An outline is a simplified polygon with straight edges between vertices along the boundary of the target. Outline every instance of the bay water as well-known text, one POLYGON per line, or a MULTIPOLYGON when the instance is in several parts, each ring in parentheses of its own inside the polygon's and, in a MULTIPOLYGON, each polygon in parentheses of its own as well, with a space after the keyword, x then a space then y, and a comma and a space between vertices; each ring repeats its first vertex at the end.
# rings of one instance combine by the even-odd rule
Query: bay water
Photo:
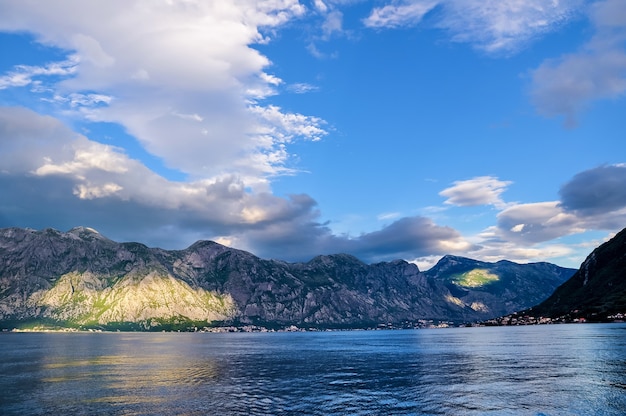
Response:
POLYGON ((626 323, 501 327, 366 331, 270 333, 0 333, 0 415, 535 415, 626 415, 626 323))

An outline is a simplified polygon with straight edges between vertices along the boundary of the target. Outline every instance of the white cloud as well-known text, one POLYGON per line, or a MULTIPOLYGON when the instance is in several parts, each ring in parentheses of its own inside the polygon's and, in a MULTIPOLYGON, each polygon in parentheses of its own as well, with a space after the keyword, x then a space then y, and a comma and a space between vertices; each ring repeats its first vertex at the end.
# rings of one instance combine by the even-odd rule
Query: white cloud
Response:
MULTIPOLYGON (((574 254, 575 252, 571 245, 555 243, 546 243, 534 245, 520 245, 519 243, 507 241, 490 241, 482 243, 479 249, 466 253, 467 256, 489 262, 496 262, 502 260, 506 260, 520 263, 524 263, 542 261, 549 261, 553 262, 557 258, 565 258, 574 254)), ((585 256, 588 252, 584 250, 581 256, 585 256)))
POLYGON ((118 150, 112 147, 89 141, 83 137, 79 137, 74 142, 65 144, 65 148, 72 148, 74 157, 70 160, 61 160, 55 164, 52 157, 44 157, 44 163, 31 173, 41 176, 58 174, 83 176, 82 172, 93 169, 105 172, 122 174, 128 171, 126 156, 118 150))
POLYGON ((626 2, 619 0, 606 0, 594 4, 591 10, 590 19, 596 29, 595 36, 576 53, 566 54, 556 59, 547 60, 531 73, 532 79, 531 97, 539 113, 548 117, 564 116, 566 126, 574 127, 579 113, 595 100, 623 97, 626 92, 626 18, 626 2))
POLYGON ((373 28, 390 28, 410 25, 414 25, 420 22, 425 15, 441 2, 438 0, 417 0, 411 2, 399 1, 380 7, 374 8, 368 17, 363 21, 365 26, 373 28))
POLYGON ((76 186, 73 193, 81 199, 93 199, 107 197, 112 195, 123 189, 120 185, 110 182, 100 185, 84 184, 80 184, 76 186))
POLYGON ((295 84, 290 84, 287 88, 288 90, 297 94, 304 94, 310 92, 316 91, 319 89, 317 86, 307 83, 293 83, 295 84))
POLYGON ((325 12, 328 11, 328 6, 321 0, 314 0, 314 4, 317 10, 321 12, 325 12))
POLYGON ((401 216, 401 214, 397 212, 385 212, 387 213, 382 213, 376 216, 379 221, 383 221, 400 218, 401 216))
MULTIPOLYGON (((112 97, 101 94, 90 94, 72 93, 64 97, 63 95, 55 94, 50 98, 42 97, 41 101, 49 102, 69 106, 70 109, 80 112, 89 112, 88 108, 97 107, 103 105, 109 105, 113 99, 112 97)), ((36 88, 33 92, 45 93, 54 91, 51 89, 43 89, 38 92, 36 88)))
MULTIPOLYGON (((435 224, 432 220, 422 217, 400 218, 379 230, 354 237, 334 235, 326 225, 317 223, 319 214, 315 200, 306 195, 292 195, 282 198, 263 191, 249 191, 250 184, 240 177, 232 175, 186 182, 169 181, 153 172, 118 148, 94 142, 62 125, 60 121, 23 109, 0 107, 0 188, 4 191, 0 203, 0 224, 8 214, 14 226, 21 218, 31 227, 44 220, 42 227, 70 228, 78 223, 86 224, 102 231, 109 237, 120 240, 132 239, 168 248, 168 240, 176 248, 200 238, 207 239, 218 238, 267 257, 306 260, 318 254, 349 252, 367 261, 378 261, 404 257, 410 258, 472 247, 456 230, 435 224)), ((398 217, 390 214, 385 219, 398 217)))
MULTIPOLYGON (((0 3, 0 30, 31 32, 40 43, 67 51, 67 59, 38 66, 17 66, 0 77, 0 89, 28 87, 64 110, 63 115, 119 124, 168 167, 188 173, 189 182, 174 182, 160 176, 121 149, 96 143, 65 128, 58 120, 15 108, 0 108, 0 220, 50 221, 42 226, 74 227, 77 221, 112 230, 114 239, 127 237, 152 242, 178 239, 173 246, 200 238, 216 238, 263 255, 301 258, 317 254, 349 251, 369 260, 398 257, 432 259, 433 253, 476 253, 488 259, 498 251, 511 254, 513 260, 564 252, 561 245, 545 243, 587 229, 613 229, 626 222, 626 209, 620 203, 607 215, 583 214, 558 202, 510 205, 500 197, 511 183, 487 175, 456 183, 441 192, 448 206, 491 205, 501 210, 497 225, 473 240, 423 217, 400 218, 396 213, 381 214, 379 220, 395 220, 383 229, 355 237, 339 236, 319 221, 316 202, 306 194, 280 197, 271 194, 270 181, 274 175, 291 173, 289 145, 298 140, 316 141, 326 135, 325 120, 265 104, 262 100, 278 92, 284 81, 271 73, 272 63, 253 45, 272 41, 276 29, 303 15, 305 8, 296 1, 176 2, 148 3, 58 0, 53 4, 27 0, 0 3)), ((372 28, 395 27, 427 23, 446 30, 454 41, 467 42, 487 52, 511 52, 572 19, 583 1, 500 1, 494 0, 434 1, 396 1, 374 9, 364 23, 372 28)), ((593 18, 597 33, 581 52, 546 63, 535 72, 535 95, 537 107, 550 114, 573 114, 591 99, 621 96, 624 89, 624 3, 619 1, 595 2, 593 18), (575 79, 570 85, 565 82, 568 75, 575 79)), ((342 13, 336 8, 354 1, 314 1, 323 39, 345 32, 342 13)), ((301 94, 316 87, 305 83, 283 87, 301 94)), ((312 53, 324 56, 311 42, 312 53)))
POLYGON ((39 78, 53 76, 67 76, 75 74, 78 66, 79 59, 77 55, 71 55, 64 61, 48 63, 44 66, 17 65, 14 70, 10 71, 5 75, 0 76, 0 90, 12 87, 21 87, 29 85, 33 83, 39 78))
MULTIPOLYGON (((493 204, 504 208, 498 215, 498 224, 473 237, 464 236, 452 228, 438 225, 431 219, 419 216, 402 218, 396 213, 381 214, 379 219, 394 221, 379 230, 352 237, 334 234, 326 224, 320 224, 316 202, 307 195, 292 195, 282 198, 260 191, 250 192, 248 182, 234 175, 188 182, 173 182, 157 175, 118 148, 97 143, 71 131, 57 120, 25 109, 0 107, 0 189, 4 190, 0 204, 0 225, 4 218, 11 218, 11 226, 23 220, 30 226, 53 227, 68 229, 80 223, 95 227, 111 238, 124 241, 131 239, 168 248, 179 248, 198 239, 219 239, 264 257, 306 261, 315 255, 349 252, 366 261, 380 261, 398 258, 411 259, 425 267, 436 255, 457 254, 488 261, 507 259, 520 262, 572 257, 574 252, 558 240, 562 237, 590 229, 612 231, 622 228, 626 220, 626 207, 608 212, 569 212, 557 201, 510 205, 503 205, 499 195, 509 184, 491 177, 482 177, 455 183, 447 196, 458 205, 493 204)), ((592 181, 597 184, 601 175, 611 184, 616 175, 613 169, 596 168, 576 176, 570 184, 592 181)), ((588 248, 581 248, 573 262, 588 254, 588 248)))
POLYGON ((343 13, 337 10, 334 10, 326 14, 325 20, 322 26, 323 39, 329 39, 335 33, 341 33, 343 30, 342 26, 343 24, 343 13))
POLYGON ((318 118, 284 112, 276 107, 267 107, 259 100, 276 93, 274 88, 283 81, 266 71, 272 63, 251 45, 271 41, 272 31, 303 14, 306 9, 296 0, 261 2, 249 0, 233 2, 163 2, 149 5, 137 0, 122 3, 98 1, 87 4, 79 1, 61 0, 52 4, 29 1, 1 4, 0 9, 0 30, 32 32, 41 43, 69 51, 69 60, 39 68, 22 66, 0 78, 0 88, 31 84, 35 80, 46 83, 38 86, 44 98, 67 106, 76 117, 87 117, 90 121, 118 123, 139 140, 148 152, 163 160, 168 167, 188 174, 195 179, 214 178, 229 174, 238 174, 254 182, 264 182, 263 178, 283 171, 289 155, 284 143, 300 138, 318 139, 325 134, 318 118), (54 90, 50 98, 43 94, 50 89, 54 90))
POLYGON ((334 59, 338 57, 338 53, 336 52, 330 52, 330 53, 322 51, 319 49, 314 41, 311 41, 307 46, 306 48, 309 53, 313 56, 318 59, 334 59))
POLYGON ((417 265, 420 271, 424 271, 428 270, 434 266, 440 260, 442 256, 432 255, 434 256, 425 256, 416 258, 411 260, 406 260, 410 262, 417 265))
POLYGON ((626 222, 626 201, 623 190, 626 176, 623 163, 615 165, 604 165, 581 172, 563 185, 560 191, 561 200, 519 204, 505 204, 497 215, 497 224, 484 230, 473 238, 468 238, 478 249, 459 254, 488 261, 504 259, 521 262, 532 261, 551 261, 564 262, 575 268, 589 253, 590 246, 566 244, 564 240, 573 235, 602 230, 609 232, 623 229, 626 222))
MULTIPOLYGON (((85 137, 72 132, 55 119, 43 117, 24 109, 0 108, 0 169, 6 177, 16 178, 28 176, 44 185, 46 178, 60 178, 72 188, 72 194, 81 199, 103 199, 105 204, 113 204, 125 201, 137 205, 138 213, 143 209, 181 210, 174 217, 182 214, 195 219, 210 228, 219 224, 223 227, 237 227, 238 225, 264 221, 275 221, 294 215, 292 199, 279 198, 267 193, 252 194, 243 190, 249 185, 236 176, 227 176, 184 183, 169 181, 151 171, 138 161, 130 158, 121 149, 91 141, 85 137)), ((59 204, 65 199, 71 205, 71 197, 58 189, 59 204)), ((117 208, 111 207, 111 213, 116 212, 117 208)), ((301 200, 306 205, 312 202, 301 200)))
POLYGON ((263 120, 267 122, 265 127, 261 127, 258 132, 262 135, 272 134, 273 139, 281 143, 286 143, 290 142, 296 137, 302 137, 314 141, 320 140, 327 132, 320 127, 324 122, 320 118, 291 113, 283 113, 279 107, 271 105, 263 107, 259 106, 254 106, 250 108, 252 112, 256 114, 263 120))
POLYGON ((436 25, 451 32, 454 41, 473 43, 478 48, 490 53, 499 52, 514 52, 536 37, 555 30, 576 16, 584 4, 584 0, 555 0, 551 1, 541 0, 464 0, 443 2, 445 10, 442 18, 436 25))
POLYGON ((461 181, 455 181, 453 186, 447 188, 439 193, 442 196, 449 198, 444 202, 447 204, 459 206, 493 205, 498 208, 502 208, 506 205, 500 197, 500 196, 512 182, 506 181, 502 181, 497 178, 489 176, 483 176, 461 181))
POLYGON ((84 35, 83 33, 77 33, 72 35, 71 36, 71 43, 77 51, 82 60, 98 68, 110 68, 115 64, 116 59, 105 52, 102 47, 99 41, 91 36, 84 35))
POLYGON ((510 53, 515 52, 536 37, 555 30, 578 14, 584 4, 584 0, 556 0, 552 1, 536 0, 424 0, 419 1, 397 0, 381 7, 376 7, 364 21, 365 26, 376 28, 388 28, 413 26, 422 22, 429 12, 437 8, 439 13, 435 15, 429 24, 449 32, 453 41, 473 44, 477 48, 490 53, 510 53))

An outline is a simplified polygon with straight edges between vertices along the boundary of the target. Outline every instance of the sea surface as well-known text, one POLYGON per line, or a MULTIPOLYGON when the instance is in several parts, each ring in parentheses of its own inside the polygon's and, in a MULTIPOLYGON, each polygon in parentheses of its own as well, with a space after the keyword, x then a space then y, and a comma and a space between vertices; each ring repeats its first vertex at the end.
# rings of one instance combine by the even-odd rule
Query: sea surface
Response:
POLYGON ((0 333, 0 415, 455 415, 626 415, 626 324, 573 324, 544 326, 287 333, 0 333))

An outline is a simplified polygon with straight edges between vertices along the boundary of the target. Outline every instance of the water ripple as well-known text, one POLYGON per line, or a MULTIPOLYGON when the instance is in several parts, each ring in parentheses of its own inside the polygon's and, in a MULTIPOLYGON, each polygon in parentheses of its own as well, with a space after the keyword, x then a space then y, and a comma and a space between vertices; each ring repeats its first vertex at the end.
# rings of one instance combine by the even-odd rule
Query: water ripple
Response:
POLYGON ((4 393, 0 403, 0 415, 18 415, 78 414, 83 415, 368 415, 621 415, 626 414, 626 331, 617 329, 625 326, 583 325, 565 325, 554 328, 540 327, 285 334, 0 334, 0 387, 4 393))

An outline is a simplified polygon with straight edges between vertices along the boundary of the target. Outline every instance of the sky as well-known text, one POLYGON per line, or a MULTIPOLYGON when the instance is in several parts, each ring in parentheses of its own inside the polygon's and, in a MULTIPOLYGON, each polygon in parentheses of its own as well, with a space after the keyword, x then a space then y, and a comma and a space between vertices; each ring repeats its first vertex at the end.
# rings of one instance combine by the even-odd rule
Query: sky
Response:
POLYGON ((620 0, 233 0, 229 1, 67 0, 0 0, 0 227, 54 228, 63 231, 85 225, 116 241, 134 241, 167 249, 184 249, 197 240, 211 240, 270 259, 305 262, 319 254, 349 253, 367 263, 404 259, 426 270, 447 253, 485 261, 548 262, 576 269, 593 249, 626 226, 626 1, 620 0))

